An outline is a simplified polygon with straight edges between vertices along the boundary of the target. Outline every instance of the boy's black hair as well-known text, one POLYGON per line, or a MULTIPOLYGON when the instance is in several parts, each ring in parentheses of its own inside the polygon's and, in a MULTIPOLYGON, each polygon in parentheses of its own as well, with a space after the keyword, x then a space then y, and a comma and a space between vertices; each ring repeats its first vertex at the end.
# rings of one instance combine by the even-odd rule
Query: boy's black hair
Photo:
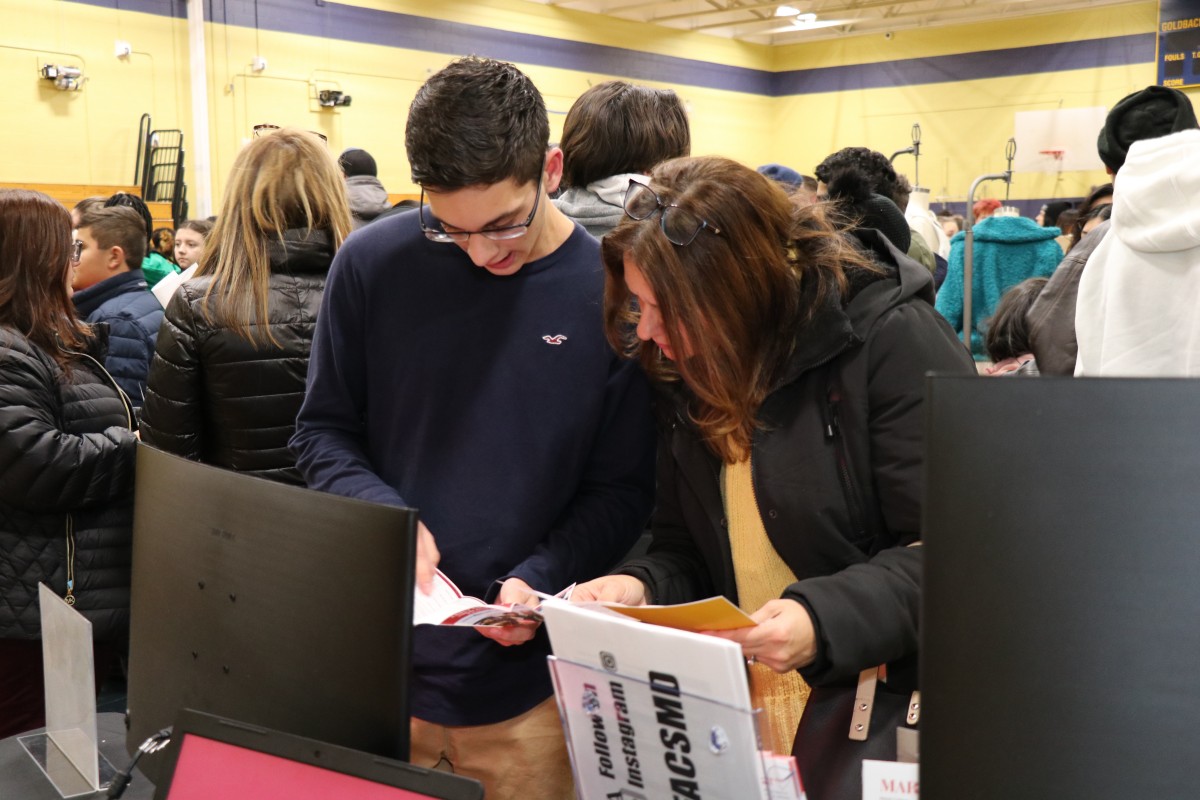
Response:
POLYGON ((147 243, 152 235, 153 223, 152 215, 146 204, 140 197, 124 192, 118 192, 107 199, 104 203, 104 207, 126 207, 131 208, 141 216, 144 224, 147 243))
POLYGON ((474 56, 458 59, 428 79, 418 91, 411 105, 404 139, 414 182, 422 187, 448 190, 499 183, 511 178, 519 183, 536 182, 541 174, 549 144, 549 122, 543 98, 530 79, 512 64, 474 56))

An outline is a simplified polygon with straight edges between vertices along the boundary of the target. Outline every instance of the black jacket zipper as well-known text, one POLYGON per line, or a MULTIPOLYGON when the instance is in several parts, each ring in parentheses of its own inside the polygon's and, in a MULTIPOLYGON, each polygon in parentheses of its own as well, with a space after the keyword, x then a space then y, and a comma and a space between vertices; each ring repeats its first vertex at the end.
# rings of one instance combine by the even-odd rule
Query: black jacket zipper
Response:
POLYGON ((867 533, 859 493, 849 468, 849 459, 847 451, 847 444, 840 427, 840 393, 831 386, 827 390, 825 409, 826 413, 824 423, 826 439, 834 444, 839 478, 844 495, 856 541, 861 541, 866 538, 867 533))
MULTIPOLYGON (((66 559, 67 579, 64 600, 68 605, 75 605, 75 553, 76 543, 73 516, 71 512, 66 512, 65 519, 66 559)), ((84 358, 94 365, 117 392, 122 402, 127 418, 127 426, 130 431, 134 430, 133 413, 132 403, 116 381, 100 361, 89 354, 75 351, 69 351, 74 355, 84 358)))

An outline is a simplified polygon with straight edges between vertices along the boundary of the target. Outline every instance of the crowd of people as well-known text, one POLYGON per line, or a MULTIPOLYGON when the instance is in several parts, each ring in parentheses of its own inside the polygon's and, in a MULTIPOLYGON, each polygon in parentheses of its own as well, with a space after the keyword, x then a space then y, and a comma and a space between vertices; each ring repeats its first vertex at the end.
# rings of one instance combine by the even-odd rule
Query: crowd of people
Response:
MULTIPOLYGON (((844 147, 804 174, 777 163, 754 169, 726 158, 692 155, 687 113, 675 92, 610 80, 586 91, 567 114, 561 146, 551 144, 546 106, 531 80, 511 64, 469 56, 434 74, 415 95, 404 136, 408 160, 423 197, 415 208, 391 208, 370 153, 354 147, 336 159, 314 134, 286 127, 249 141, 235 161, 218 217, 155 230, 147 206, 132 194, 87 200, 71 211, 36 191, 0 191, 0 614, 0 738, 40 726, 43 702, 37 584, 44 581, 93 623, 98 676, 119 667, 128 630, 135 441, 223 468, 378 503, 419 507, 417 585, 424 591, 441 567, 465 593, 507 605, 578 583, 573 599, 675 604, 722 594, 751 614, 755 626, 717 634, 742 646, 754 703, 765 711, 764 749, 796 755, 810 799, 860 798, 862 758, 895 758, 895 734, 886 724, 862 742, 845 735, 861 677, 886 674, 877 691, 906 705, 917 684, 925 375, 1193 375, 1200 358, 1189 255, 1199 244, 1186 193, 1200 130, 1185 94, 1151 86, 1116 103, 1099 138, 1099 153, 1117 179, 1077 204, 1049 202, 1036 221, 984 200, 973 210, 973 283, 965 287, 963 218, 931 212, 927 190, 911 186, 878 151, 844 147), (962 303, 970 290, 975 321, 964 345, 962 303)), ((545 660, 550 645, 543 629, 526 624, 469 631, 422 626, 414 632, 411 761, 477 777, 491 798, 574 796, 572 773, 545 660)))

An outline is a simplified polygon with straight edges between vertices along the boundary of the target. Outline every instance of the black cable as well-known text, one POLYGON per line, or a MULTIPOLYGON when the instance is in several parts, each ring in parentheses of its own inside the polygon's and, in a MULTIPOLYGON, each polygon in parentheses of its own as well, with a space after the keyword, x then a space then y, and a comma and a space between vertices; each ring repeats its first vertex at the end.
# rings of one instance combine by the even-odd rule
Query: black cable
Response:
POLYGON ((171 736, 171 728, 164 728, 141 743, 126 768, 122 771, 118 771, 109 785, 105 797, 114 800, 121 797, 131 780, 134 768, 142 755, 156 752, 164 748, 169 744, 171 736))

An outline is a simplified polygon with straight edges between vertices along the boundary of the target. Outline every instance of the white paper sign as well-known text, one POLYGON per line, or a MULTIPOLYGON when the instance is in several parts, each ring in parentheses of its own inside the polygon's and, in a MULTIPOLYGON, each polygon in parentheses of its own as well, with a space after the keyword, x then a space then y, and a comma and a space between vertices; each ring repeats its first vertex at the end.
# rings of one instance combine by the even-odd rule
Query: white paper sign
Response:
POLYGON ((863 800, 917 800, 919 796, 919 764, 869 760, 863 760, 863 800))

